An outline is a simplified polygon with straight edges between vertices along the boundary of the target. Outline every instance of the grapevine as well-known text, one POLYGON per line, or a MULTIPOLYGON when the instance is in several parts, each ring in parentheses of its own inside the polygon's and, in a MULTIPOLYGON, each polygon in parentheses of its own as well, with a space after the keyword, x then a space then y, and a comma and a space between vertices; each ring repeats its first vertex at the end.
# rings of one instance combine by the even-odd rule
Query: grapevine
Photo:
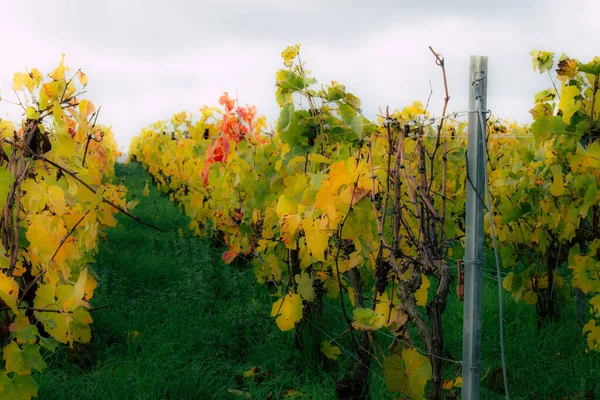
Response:
POLYGON ((31 375, 34 370, 41 371, 47 367, 44 357, 45 352, 54 350, 61 344, 72 346, 88 343, 91 338, 92 309, 90 302, 98 283, 88 265, 93 260, 103 228, 116 226, 115 213, 120 210, 128 214, 136 204, 125 200, 126 191, 123 186, 110 184, 118 154, 113 134, 109 127, 97 124, 100 109, 80 95, 87 84, 87 76, 80 70, 68 78, 64 58, 57 68, 45 77, 36 69, 14 75, 13 86, 25 113, 20 125, 0 119, 0 236, 2 240, 0 256, 0 344, 2 351, 0 366, 0 397, 4 399, 25 400, 38 396, 38 387, 31 375))

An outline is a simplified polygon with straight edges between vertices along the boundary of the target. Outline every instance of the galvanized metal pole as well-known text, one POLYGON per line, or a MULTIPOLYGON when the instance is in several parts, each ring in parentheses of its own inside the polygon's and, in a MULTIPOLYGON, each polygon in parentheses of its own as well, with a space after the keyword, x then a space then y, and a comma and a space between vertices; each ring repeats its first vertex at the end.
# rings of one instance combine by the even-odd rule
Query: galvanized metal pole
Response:
POLYGON ((466 243, 464 263, 464 310, 463 333, 463 367, 462 400, 478 400, 480 396, 481 325, 482 307, 484 225, 485 173, 485 151, 482 138, 485 133, 485 126, 481 126, 479 115, 475 110, 487 110, 487 57, 481 56, 471 56, 470 61, 468 138, 467 159, 466 220, 466 243), (476 81, 478 86, 477 95, 473 87, 476 81))

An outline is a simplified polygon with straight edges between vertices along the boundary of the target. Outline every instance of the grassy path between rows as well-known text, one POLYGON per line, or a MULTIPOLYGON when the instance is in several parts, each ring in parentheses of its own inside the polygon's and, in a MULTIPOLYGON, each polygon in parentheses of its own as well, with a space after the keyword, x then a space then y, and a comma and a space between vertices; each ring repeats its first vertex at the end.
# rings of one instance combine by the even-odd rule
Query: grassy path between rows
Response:
MULTIPOLYGON (((110 305, 93 314, 92 343, 73 351, 52 353, 47 361, 49 366, 39 378, 41 399, 240 399, 245 397, 227 390, 252 391, 253 398, 266 399, 271 392, 278 399, 280 393, 311 380, 321 384, 321 378, 311 379, 297 353, 290 345, 290 336, 279 332, 269 315, 271 300, 265 290, 254 282, 252 269, 226 266, 221 259, 222 249, 215 248, 213 241, 196 238, 187 230, 189 220, 165 197, 161 196, 151 184, 150 196, 144 198, 141 193, 149 176, 138 164, 117 165, 117 176, 124 176, 131 197, 141 201, 132 213, 168 231, 163 233, 149 229, 121 215, 117 227, 108 230, 107 240, 101 243, 94 270, 98 277, 98 288, 92 300, 93 306, 110 305), (278 376, 266 375, 268 382, 255 383, 243 378, 243 372, 260 365, 264 371, 278 370, 278 376)), ((313 389, 319 392, 334 386, 330 380, 313 389)))
MULTIPOLYGON (((213 241, 196 238, 187 229, 189 221, 180 210, 151 186, 150 197, 140 195, 150 176, 137 164, 117 165, 117 175, 124 178, 129 191, 128 199, 140 199, 134 214, 166 230, 162 233, 149 229, 121 215, 117 227, 108 230, 106 241, 101 241, 96 263, 93 267, 98 279, 98 288, 92 302, 93 306, 109 306, 93 313, 92 344, 48 355, 49 368, 36 378, 40 384, 39 399, 157 399, 335 399, 334 384, 352 360, 345 352, 340 365, 333 362, 312 370, 293 346, 292 334, 280 332, 270 318, 270 306, 273 302, 265 287, 255 283, 252 269, 240 261, 239 266, 225 265, 221 259, 222 250, 213 241), (257 379, 243 378, 243 373, 257 366, 261 368, 257 379), (294 396, 290 389, 306 394, 294 396)), ((571 312, 565 312, 561 320, 537 332, 534 308, 515 304, 511 298, 505 298, 505 321, 508 367, 513 399, 585 399, 585 392, 600 384, 600 356, 585 354, 585 342, 571 312)), ((499 365, 496 282, 487 278, 484 297, 482 399, 500 399, 501 377, 496 373, 499 365)), ((462 343, 462 305, 451 294, 445 316, 446 344, 452 357, 460 360, 462 343)), ((325 301, 324 317, 329 333, 345 331, 336 302, 325 301)), ((373 399, 392 399, 392 395, 386 391, 381 368, 373 362, 373 399)), ((456 366, 450 366, 448 375, 456 373, 456 366)), ((383 348, 388 344, 381 337, 383 348)), ((486 264, 486 270, 494 269, 486 264)))

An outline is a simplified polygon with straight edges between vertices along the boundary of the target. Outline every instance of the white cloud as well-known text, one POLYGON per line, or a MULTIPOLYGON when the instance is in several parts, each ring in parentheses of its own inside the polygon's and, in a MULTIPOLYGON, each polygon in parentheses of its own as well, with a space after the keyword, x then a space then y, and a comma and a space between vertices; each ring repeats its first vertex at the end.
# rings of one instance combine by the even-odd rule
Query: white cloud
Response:
MULTIPOLYGON (((470 54, 489 55, 488 107, 498 116, 528 122, 533 94, 551 84, 547 76, 533 73, 529 52, 535 48, 565 53, 584 60, 593 57, 592 39, 598 34, 594 19, 600 7, 596 1, 584 0, 569 2, 511 1, 486 5, 471 0, 404 2, 373 1, 353 4, 334 1, 249 1, 145 2, 119 1, 85 2, 21 0, 9 2, 4 8, 0 34, 4 38, 0 71, 0 89, 4 96, 11 98, 10 83, 14 72, 37 66, 47 74, 58 64, 61 52, 67 53, 66 63, 74 70, 80 67, 90 76, 87 97, 102 107, 101 122, 112 126, 122 147, 144 126, 180 110, 195 111, 201 105, 216 105, 221 92, 237 93, 242 104, 253 104, 273 122, 279 110, 274 99, 274 74, 281 66, 280 53, 286 45, 302 43, 302 57, 320 83, 339 81, 362 99, 365 114, 372 118, 380 107, 402 108, 414 100, 425 101, 429 93, 429 80, 434 90, 431 109, 434 114, 440 113, 443 89, 440 72, 427 45, 445 56, 451 97, 450 110, 466 110, 468 95, 468 64, 470 54)), ((18 110, 2 100, 0 113, 18 119, 18 110)))

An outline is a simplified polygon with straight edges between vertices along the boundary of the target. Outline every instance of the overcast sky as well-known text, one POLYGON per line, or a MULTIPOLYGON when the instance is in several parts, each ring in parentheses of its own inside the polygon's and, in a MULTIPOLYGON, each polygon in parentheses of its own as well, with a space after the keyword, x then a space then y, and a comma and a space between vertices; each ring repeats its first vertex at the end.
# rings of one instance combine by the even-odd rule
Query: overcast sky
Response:
MULTIPOLYGON (((466 110, 468 101, 468 68, 470 55, 489 56, 488 107, 497 116, 529 123, 533 94, 552 85, 548 76, 533 72, 529 53, 534 49, 553 51, 586 61, 598 54, 600 0, 543 1, 531 0, 480 1, 466 0, 406 0, 357 2, 346 1, 222 0, 207 1, 51 0, 0 0, 0 31, 1 43, 0 72, 0 96, 14 100, 11 87, 13 73, 35 67, 48 74, 58 63, 63 52, 72 73, 81 67, 89 78, 87 98, 102 108, 100 122, 112 126, 120 146, 127 148, 129 140, 144 126, 182 110, 195 112, 202 105, 216 105, 222 92, 236 93, 241 104, 252 104, 273 123, 278 116, 274 92, 275 72, 282 67, 280 53, 288 45, 302 43, 301 56, 320 83, 340 82, 361 99, 365 116, 373 119, 379 107, 402 108, 414 100, 426 101, 431 82, 434 92, 430 110, 439 116, 443 94, 440 72, 428 48, 429 44, 445 57, 451 98, 450 111, 466 110)), ((19 111, 6 102, 0 100, 0 117, 20 120, 19 111)))

